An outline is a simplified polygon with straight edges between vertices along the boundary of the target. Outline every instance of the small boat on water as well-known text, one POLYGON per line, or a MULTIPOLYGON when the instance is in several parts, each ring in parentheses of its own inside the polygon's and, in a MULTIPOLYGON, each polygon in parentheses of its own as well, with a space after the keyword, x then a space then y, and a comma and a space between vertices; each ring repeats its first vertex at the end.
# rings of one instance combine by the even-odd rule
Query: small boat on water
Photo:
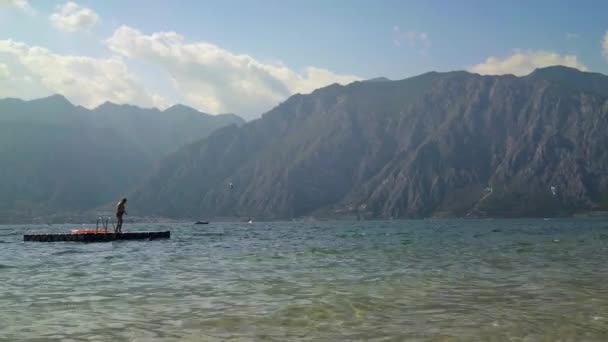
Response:
POLYGON ((39 242, 108 242, 120 240, 143 240, 166 239, 170 239, 170 231, 164 231, 162 232, 140 232, 112 233, 99 232, 95 233, 80 233, 58 234, 24 234, 24 241, 39 242))
POLYGON ((68 233, 51 233, 29 234, 24 234, 24 241, 45 242, 58 242, 62 241, 83 242, 107 242, 121 240, 141 240, 166 239, 170 239, 170 231, 156 232, 128 232, 124 233, 115 231, 115 227, 113 228, 109 227, 109 219, 104 220, 99 217, 95 228, 83 228, 73 229, 68 233))
POLYGON ((209 224, 209 221, 198 221, 194 223, 197 225, 204 225, 209 224))

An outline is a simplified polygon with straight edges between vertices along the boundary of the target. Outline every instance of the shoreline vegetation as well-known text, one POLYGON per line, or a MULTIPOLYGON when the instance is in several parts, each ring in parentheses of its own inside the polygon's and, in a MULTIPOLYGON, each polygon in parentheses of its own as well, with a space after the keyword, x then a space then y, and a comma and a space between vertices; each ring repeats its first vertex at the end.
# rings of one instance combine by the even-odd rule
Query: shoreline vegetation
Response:
MULTIPOLYGON (((459 219, 466 220, 490 220, 537 219, 563 219, 567 218, 582 219, 608 219, 608 211, 583 211, 558 215, 542 216, 505 215, 499 216, 484 216, 480 215, 474 216, 459 216, 437 215, 426 217, 377 218, 358 219, 356 216, 348 215, 320 216, 310 216, 295 218, 269 219, 259 218, 252 216, 255 222, 292 222, 355 221, 376 222, 374 221, 441 220, 459 219)), ((32 218, 21 217, 6 217, 0 216, 0 225, 27 225, 70 224, 79 225, 84 224, 88 225, 96 223, 98 217, 109 218, 111 222, 115 222, 115 218, 113 214, 85 214, 41 216, 32 218)), ((154 224, 180 224, 192 222, 193 223, 201 219, 195 218, 173 218, 157 217, 134 216, 126 218, 126 224, 143 224, 147 223, 154 224)), ((243 217, 220 217, 216 218, 204 218, 212 223, 230 223, 247 222, 249 218, 243 217)))

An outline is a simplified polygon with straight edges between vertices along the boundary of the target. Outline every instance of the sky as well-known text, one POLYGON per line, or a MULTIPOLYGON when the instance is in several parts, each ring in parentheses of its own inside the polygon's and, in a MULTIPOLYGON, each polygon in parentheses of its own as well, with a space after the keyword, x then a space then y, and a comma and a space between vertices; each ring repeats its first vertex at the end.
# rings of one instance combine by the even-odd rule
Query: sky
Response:
POLYGON ((235 113, 247 119, 256 118, 295 93, 306 93, 333 83, 347 84, 353 81, 383 76, 392 79, 402 79, 430 71, 466 70, 482 74, 506 74, 525 75, 539 67, 565 65, 587 71, 608 74, 608 1, 489 0, 439 1, 375 0, 276 0, 174 1, 106 0, 102 1, 0 0, 0 97, 31 99, 59 93, 74 103, 91 109, 107 101, 163 109, 179 102, 207 113, 235 113))

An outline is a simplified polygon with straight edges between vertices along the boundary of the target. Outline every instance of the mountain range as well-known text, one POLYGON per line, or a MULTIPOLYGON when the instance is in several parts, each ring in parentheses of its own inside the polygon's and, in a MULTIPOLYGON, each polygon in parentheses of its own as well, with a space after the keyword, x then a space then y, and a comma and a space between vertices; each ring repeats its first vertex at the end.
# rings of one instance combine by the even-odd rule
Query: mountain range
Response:
POLYGON ((0 102, 0 222, 28 222, 39 216, 60 215, 67 216, 93 210, 128 194, 152 174, 159 160, 187 145, 205 137, 218 128, 233 125, 240 125, 245 122, 236 115, 208 115, 182 105, 177 105, 162 111, 131 106, 106 103, 92 110, 71 104, 66 98, 59 94, 45 98, 29 101, 3 98, 0 102))
POLYGON ((179 104, 163 111, 107 102, 92 110, 73 105, 60 94, 32 101, 0 99, 0 222, 26 222, 55 217, 59 220, 110 210, 119 197, 129 196, 129 214, 177 219, 224 218, 287 219, 307 217, 340 217, 368 219, 443 217, 498 217, 557 216, 608 209, 608 76, 559 66, 538 69, 526 76, 484 76, 461 71, 441 73, 432 72, 401 80, 378 78, 344 85, 333 84, 305 95, 295 94, 256 120, 246 122, 233 114, 209 115, 179 104))
POLYGON ((301 217, 415 218, 452 216, 489 217, 552 216, 608 209, 608 76, 557 66, 537 70, 526 76, 483 76, 462 71, 442 73, 432 72, 406 79, 393 81, 384 78, 342 85, 334 84, 305 95, 296 94, 255 120, 239 126, 233 125, 219 129, 205 138, 182 148, 163 159, 151 177, 131 195, 133 210, 141 214, 175 218, 252 217, 260 219, 287 219, 301 217))

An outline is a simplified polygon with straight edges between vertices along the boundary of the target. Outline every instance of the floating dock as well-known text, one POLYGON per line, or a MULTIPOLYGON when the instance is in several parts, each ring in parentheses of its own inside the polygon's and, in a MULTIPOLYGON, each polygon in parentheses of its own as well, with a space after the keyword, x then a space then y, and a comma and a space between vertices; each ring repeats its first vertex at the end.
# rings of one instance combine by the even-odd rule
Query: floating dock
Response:
POLYGON ((143 240, 166 239, 170 239, 170 231, 165 231, 163 232, 138 232, 116 233, 96 233, 74 234, 28 234, 24 235, 24 241, 43 242, 108 242, 122 240, 143 240))

